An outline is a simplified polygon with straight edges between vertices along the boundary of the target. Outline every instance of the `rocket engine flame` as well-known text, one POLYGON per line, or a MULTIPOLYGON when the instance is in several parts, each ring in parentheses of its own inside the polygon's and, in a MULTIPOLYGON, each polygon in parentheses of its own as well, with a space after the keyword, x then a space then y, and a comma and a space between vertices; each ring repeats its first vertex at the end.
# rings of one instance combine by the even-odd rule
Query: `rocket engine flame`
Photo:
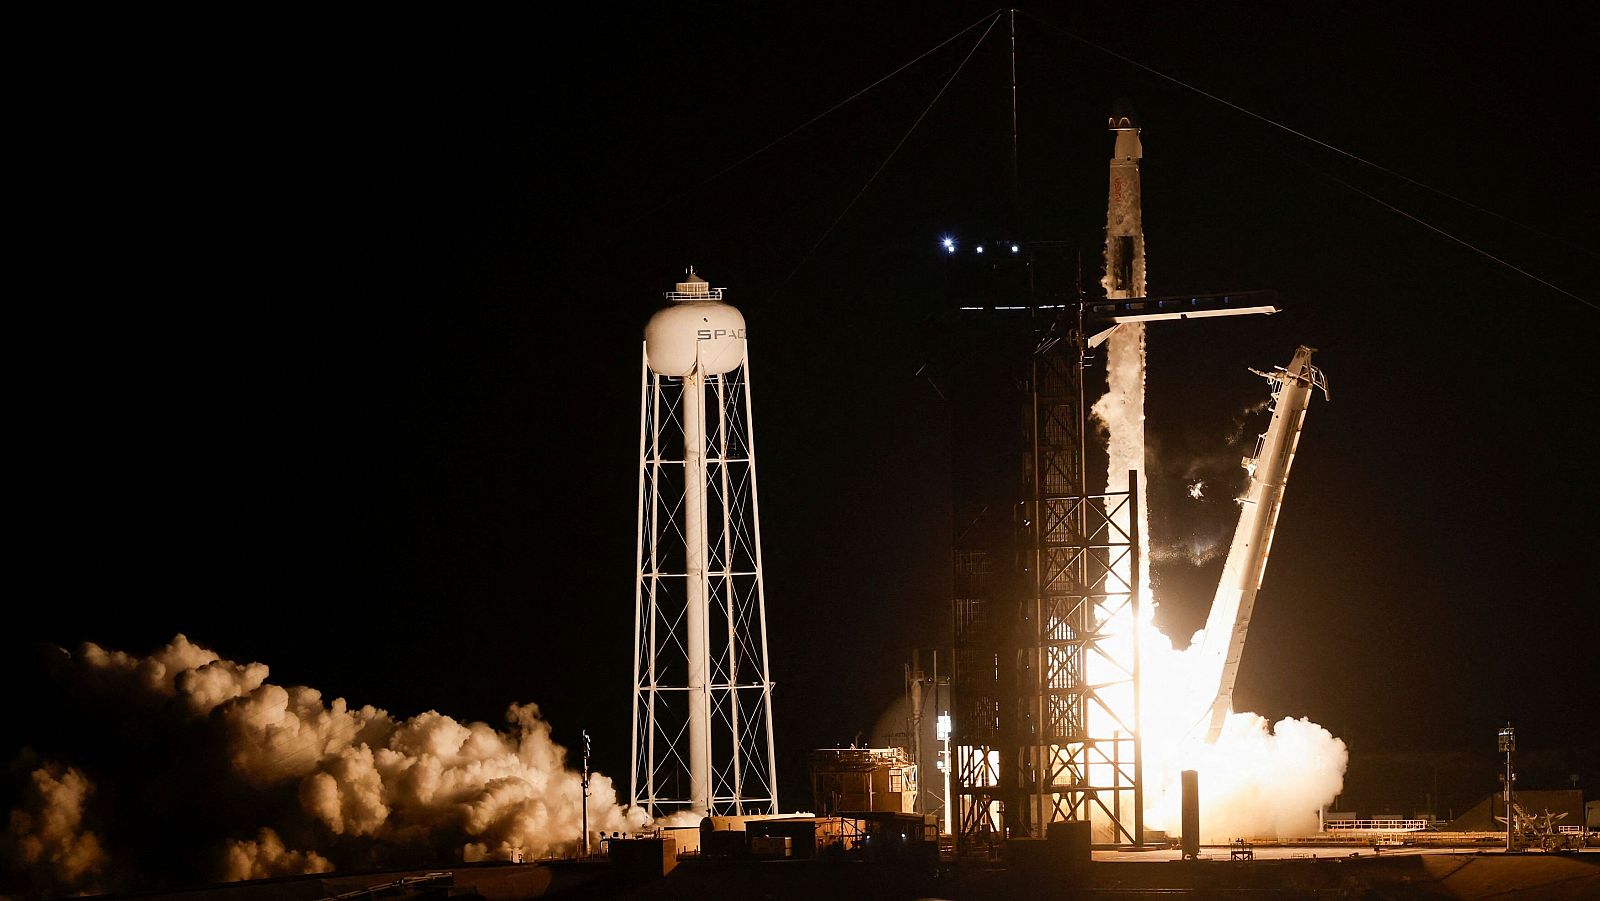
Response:
MULTIPOLYGON (((167 874, 172 881, 218 878, 229 880, 383 865, 432 865, 470 859, 534 858, 574 847, 581 827, 581 781, 534 704, 511 704, 505 728, 456 720, 432 710, 403 720, 372 706, 353 707, 341 697, 327 702, 316 688, 272 684, 265 664, 232 662, 180 635, 145 658, 85 643, 66 669, 90 702, 99 702, 107 730, 124 738, 113 717, 159 720, 158 738, 194 751, 213 768, 208 784, 159 786, 162 793, 193 792, 195 809, 216 818, 237 807, 245 812, 220 835, 203 872, 167 874)), ((39 894, 134 888, 150 881, 144 871, 117 872, 112 838, 163 828, 160 822, 129 823, 128 818, 161 815, 122 806, 95 810, 88 775, 76 768, 50 764, 34 771, 35 795, 11 814, 5 852, 51 874, 39 894), (108 830, 85 828, 92 822, 105 822, 108 830)), ((612 779, 595 772, 590 782, 589 823, 592 831, 629 831, 646 825, 642 812, 619 805, 612 779)), ((168 816, 182 814, 184 804, 173 804, 168 816)))

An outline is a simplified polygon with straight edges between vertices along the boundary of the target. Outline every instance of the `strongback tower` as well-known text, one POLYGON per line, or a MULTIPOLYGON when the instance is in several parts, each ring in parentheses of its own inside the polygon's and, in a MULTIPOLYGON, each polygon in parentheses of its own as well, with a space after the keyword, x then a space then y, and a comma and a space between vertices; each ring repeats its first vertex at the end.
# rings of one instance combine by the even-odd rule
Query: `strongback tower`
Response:
POLYGON ((655 817, 685 809, 717 814, 777 813, 771 704, 745 324, 741 313, 691 270, 645 328, 641 411, 631 800, 655 817))

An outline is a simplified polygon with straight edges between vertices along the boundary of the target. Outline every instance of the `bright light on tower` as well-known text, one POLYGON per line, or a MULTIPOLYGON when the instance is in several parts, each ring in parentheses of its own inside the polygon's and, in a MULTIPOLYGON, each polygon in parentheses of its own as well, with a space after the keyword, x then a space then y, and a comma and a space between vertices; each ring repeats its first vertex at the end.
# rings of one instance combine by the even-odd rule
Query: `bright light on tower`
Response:
POLYGON ((980 254, 984 253, 984 247, 980 245, 976 247, 976 252, 980 254))
POLYGON ((1015 254, 1019 252, 1019 246, 1013 243, 1010 248, 1011 252, 1015 254))
POLYGON ((955 242, 953 238, 945 237, 941 242, 944 248, 949 252, 953 253, 955 250, 955 242))

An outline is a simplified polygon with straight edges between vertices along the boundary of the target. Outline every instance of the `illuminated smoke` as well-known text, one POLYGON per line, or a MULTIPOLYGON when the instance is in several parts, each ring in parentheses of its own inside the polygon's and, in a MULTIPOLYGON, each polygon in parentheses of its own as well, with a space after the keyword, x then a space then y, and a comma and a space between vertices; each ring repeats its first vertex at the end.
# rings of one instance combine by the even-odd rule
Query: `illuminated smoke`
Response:
POLYGON ((1202 566, 1224 556, 1228 548, 1227 543, 1228 535, 1220 532, 1205 534, 1197 532, 1186 538, 1168 542, 1150 550, 1152 562, 1164 564, 1181 562, 1193 566, 1202 566))
POLYGON ((1147 461, 1152 471, 1159 477, 1184 481, 1193 497, 1194 486, 1199 483, 1203 493, 1197 500, 1203 499, 1207 490, 1215 496, 1238 494, 1245 487, 1247 476, 1240 464, 1242 455, 1250 451, 1254 443, 1254 434, 1247 442, 1245 435, 1251 425, 1259 421, 1258 416, 1266 411, 1270 403, 1270 398, 1262 398, 1236 410, 1221 433, 1195 438, 1203 446, 1185 449, 1182 454, 1168 454, 1169 459, 1147 461))
POLYGON ((96 834, 84 827, 85 803, 95 788, 82 772, 75 768, 46 762, 28 773, 22 801, 11 813, 0 854, 10 870, 28 882, 34 890, 43 894, 85 893, 100 889, 98 879, 107 866, 108 859, 96 834))
POLYGON ((1229 447, 1236 445, 1243 439, 1246 426, 1254 416, 1267 410, 1271 402, 1269 398, 1263 398, 1248 405, 1238 412, 1233 418, 1227 438, 1227 443, 1229 447))
POLYGON ((254 840, 234 840, 228 841, 222 881, 235 881, 293 875, 331 872, 334 868, 330 861, 315 852, 288 849, 274 830, 263 826, 254 840))
MULTIPOLYGON (((578 842, 581 819, 581 775, 567 767, 566 754, 533 704, 511 705, 504 730, 479 722, 464 723, 433 711, 400 720, 373 706, 353 707, 340 697, 328 702, 315 688, 270 684, 266 665, 231 662, 181 636, 145 658, 86 644, 67 664, 68 676, 105 709, 107 731, 128 730, 134 717, 157 721, 167 740, 194 752, 216 782, 200 788, 170 785, 171 792, 193 791, 204 815, 216 819, 235 806, 254 812, 254 819, 229 822, 210 851, 205 875, 234 879, 359 867, 428 865, 474 859, 533 858, 569 850, 578 842)), ((33 803, 12 814, 13 843, 52 868, 58 891, 79 886, 105 862, 93 833, 82 831, 89 783, 77 769, 39 770, 33 803)), ((588 823, 593 831, 632 830, 645 824, 642 813, 620 806, 610 777, 592 775, 588 823)), ((101 810, 125 834, 137 810, 101 810)), ((104 881, 120 887, 140 884, 133 874, 121 873, 104 881)))
POLYGON ((1319 811, 1341 792, 1348 755, 1346 746, 1323 727, 1304 718, 1285 718, 1274 724, 1253 713, 1231 713, 1214 745, 1192 739, 1169 746, 1153 760, 1147 750, 1146 795, 1146 825, 1178 834, 1181 821, 1181 770, 1192 769, 1199 771, 1201 840, 1210 843, 1239 838, 1295 838, 1316 834, 1319 811))
MULTIPOLYGON (((1145 473, 1145 326, 1141 323, 1119 325, 1107 341, 1106 358, 1108 390, 1093 406, 1092 413, 1106 426, 1108 461, 1107 492, 1127 492, 1129 470, 1145 473)), ((1147 482, 1141 478, 1136 502, 1139 515, 1138 530, 1141 541, 1139 584, 1147 588, 1149 584, 1148 523, 1147 482)), ((1127 515, 1115 517, 1122 529, 1127 530, 1131 524, 1127 515)), ((1142 596, 1149 598, 1150 592, 1146 589, 1142 596)))
MULTIPOLYGON (((1187 447, 1179 454, 1170 449, 1159 459, 1146 447, 1146 463, 1151 482, 1181 481, 1189 498, 1208 510, 1220 510, 1226 505, 1237 515, 1236 499, 1247 487, 1248 475, 1240 464, 1242 455, 1250 452, 1255 438, 1245 441, 1244 436, 1256 417, 1267 409, 1270 400, 1261 398, 1237 410, 1224 428, 1215 434, 1205 436, 1199 447, 1187 447)), ((1192 507, 1187 510, 1165 510, 1169 517, 1167 528, 1187 532, 1180 537, 1164 538, 1160 544, 1149 547, 1149 558, 1153 564, 1186 564, 1197 568, 1226 556, 1234 529, 1234 522, 1218 523, 1212 515, 1202 521, 1196 520, 1196 510, 1192 507)))
MULTIPOLYGON (((1137 578, 1145 603, 1140 608, 1140 724, 1143 747, 1146 827, 1176 833, 1180 824, 1180 772, 1189 768, 1200 772, 1202 840, 1210 842, 1240 837, 1285 838, 1312 835, 1317 827, 1317 810, 1332 801, 1341 789, 1348 756, 1345 744, 1320 726, 1303 719, 1286 718, 1274 724, 1253 713, 1231 712, 1217 741, 1208 745, 1192 728, 1194 716, 1182 686, 1187 685, 1204 634, 1197 632, 1183 652, 1154 626, 1155 599, 1148 572, 1150 553, 1143 479, 1138 500, 1141 571, 1137 578)), ((1144 445, 1145 340, 1142 327, 1121 326, 1110 337, 1107 348, 1108 390, 1092 409, 1105 428, 1109 458, 1107 478, 1108 492, 1127 491, 1127 470, 1145 471, 1144 445)), ((1162 558, 1186 557, 1199 564, 1223 551, 1220 538, 1216 543, 1196 542, 1188 548, 1163 549, 1162 558)), ((1132 719, 1131 696, 1110 695, 1106 699, 1124 718, 1132 719)), ((1265 408, 1264 400, 1238 416, 1230 444, 1241 438, 1248 415, 1265 408)), ((1110 631, 1119 632, 1130 624, 1113 621, 1110 631)), ((1127 529, 1129 517, 1124 514, 1118 524, 1127 529)))
POLYGON ((658 818, 652 822, 652 827, 669 828, 699 826, 704 818, 704 812, 685 808, 658 818))

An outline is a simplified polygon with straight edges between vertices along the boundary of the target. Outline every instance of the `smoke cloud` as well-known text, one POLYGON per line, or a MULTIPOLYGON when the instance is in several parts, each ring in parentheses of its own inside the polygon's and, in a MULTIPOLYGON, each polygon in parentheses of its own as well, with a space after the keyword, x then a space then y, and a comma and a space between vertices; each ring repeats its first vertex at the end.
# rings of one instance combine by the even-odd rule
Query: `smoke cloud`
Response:
POLYGON ((96 834, 84 827, 85 803, 95 788, 80 770, 54 763, 46 763, 28 772, 22 802, 10 812, 1 855, 25 886, 37 892, 82 893, 99 890, 99 876, 107 867, 108 859, 96 834))
MULTIPOLYGON (((152 760, 183 753, 182 764, 132 766, 101 744, 85 750, 115 771, 122 794, 176 799, 132 810, 128 804, 94 806, 90 767, 53 764, 33 769, 31 787, 10 815, 6 855, 33 875, 31 894, 51 895, 86 889, 126 890, 214 877, 229 880, 376 866, 422 866, 483 859, 532 858, 568 850, 577 843, 581 826, 581 775, 567 766, 566 754, 533 704, 512 704, 503 728, 455 719, 432 710, 403 720, 371 705, 354 707, 340 697, 328 702, 316 688, 272 684, 265 664, 232 662, 180 635, 144 658, 86 643, 64 663, 64 674, 93 709, 106 742, 134 736, 152 760), (152 827, 194 838, 199 846, 183 866, 163 872, 153 861, 139 861, 152 827), (106 824, 99 833, 85 827, 93 821, 106 824), (130 845, 125 864, 117 841, 130 845)), ((646 824, 642 812, 620 805, 610 777, 592 775, 588 819, 593 831, 631 830, 646 824)))
POLYGON ((255 840, 233 840, 228 842, 222 877, 224 881, 235 881, 282 876, 330 872, 334 869, 330 861, 315 852, 288 849, 274 830, 263 827, 255 840))
POLYGON ((1341 792, 1348 756, 1346 745, 1321 726, 1304 718, 1285 718, 1274 724, 1253 713, 1232 713, 1216 743, 1208 745, 1198 741, 1183 741, 1147 769, 1146 823, 1152 827, 1178 833, 1181 820, 1181 770, 1193 769, 1199 772, 1202 842, 1221 842, 1237 838, 1290 838, 1314 835, 1318 827, 1318 811, 1341 792))
MULTIPOLYGON (((1130 469, 1145 474, 1145 367, 1146 345, 1145 326, 1141 323, 1119 325, 1106 342, 1108 390, 1093 406, 1091 412, 1105 427, 1108 453, 1107 492, 1128 491, 1128 476, 1130 469)), ((1140 479, 1136 501, 1138 517, 1137 528, 1141 543, 1140 572, 1135 575, 1140 586, 1150 585, 1148 543, 1149 525, 1148 479, 1140 479)), ((1134 525, 1125 513, 1113 517, 1126 533, 1134 525)))

